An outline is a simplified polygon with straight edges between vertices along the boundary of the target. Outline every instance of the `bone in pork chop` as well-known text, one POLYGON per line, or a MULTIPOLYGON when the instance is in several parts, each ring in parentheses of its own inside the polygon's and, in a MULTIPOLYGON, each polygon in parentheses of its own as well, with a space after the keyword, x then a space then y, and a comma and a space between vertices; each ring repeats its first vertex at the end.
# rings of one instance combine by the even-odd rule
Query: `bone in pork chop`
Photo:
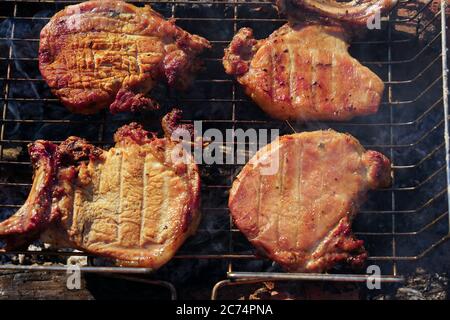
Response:
POLYGON ((195 231, 200 218, 199 211, 200 180, 197 167, 192 158, 179 144, 171 140, 170 136, 161 139, 151 136, 138 124, 130 124, 119 129, 115 135, 115 146, 108 151, 92 146, 82 139, 75 137, 70 137, 58 146, 46 141, 36 141, 29 148, 35 171, 33 186, 26 203, 16 214, 0 224, 0 238, 4 239, 10 248, 24 245, 35 239, 42 233, 46 242, 60 246, 71 247, 117 260, 120 265, 147 267, 157 269, 171 258, 187 237, 195 231))
POLYGON ((359 267, 364 261, 367 255, 362 241, 355 238, 351 230, 351 222, 365 198, 368 190, 388 186, 390 182, 390 161, 380 153, 373 151, 365 151, 356 139, 349 135, 329 130, 302 133, 284 136, 259 151, 237 176, 230 192, 229 207, 235 224, 260 251, 278 263, 288 271, 295 272, 322 272, 332 268, 337 262, 345 262, 359 267), (274 175, 263 174, 265 166, 273 168, 274 161, 278 161, 278 170, 274 175))
POLYGON ((282 120, 319 120, 344 121, 354 117, 376 113, 381 102, 384 86, 382 80, 368 68, 362 65, 348 53, 350 33, 347 27, 342 24, 340 20, 326 21, 317 17, 311 17, 304 14, 302 20, 290 22, 274 32, 267 39, 256 40, 253 35, 253 30, 249 28, 240 29, 226 49, 223 61, 226 73, 236 76, 238 81, 244 88, 246 93, 271 117, 282 120))
POLYGON ((249 28, 240 29, 225 52, 224 63, 226 72, 237 76, 238 82, 243 85, 247 94, 271 117, 282 120, 348 120, 355 116, 367 115, 377 112, 384 88, 383 82, 371 71, 349 55, 347 38, 343 28, 339 26, 332 26, 300 24, 287 24, 274 32, 268 39, 256 41, 253 37, 253 31, 249 28))
POLYGON ((327 18, 335 19, 352 25, 357 25, 366 26, 368 22, 380 13, 385 12, 393 8, 396 4, 398 0, 357 0, 347 1, 325 0, 277 0, 277 4, 280 11, 291 17, 303 16, 306 11, 327 18))
POLYGON ((43 77, 54 93, 71 112, 91 115, 108 106, 113 113, 124 111, 137 111, 143 109, 153 109, 157 107, 153 101, 145 96, 155 85, 157 81, 164 80, 171 86, 183 89, 189 85, 193 75, 200 67, 198 55, 211 46, 207 40, 199 36, 191 34, 176 26, 173 20, 166 20, 148 6, 139 8, 121 1, 109 0, 105 1, 90 1, 68 7, 56 14, 42 30, 39 54, 39 67, 43 77))

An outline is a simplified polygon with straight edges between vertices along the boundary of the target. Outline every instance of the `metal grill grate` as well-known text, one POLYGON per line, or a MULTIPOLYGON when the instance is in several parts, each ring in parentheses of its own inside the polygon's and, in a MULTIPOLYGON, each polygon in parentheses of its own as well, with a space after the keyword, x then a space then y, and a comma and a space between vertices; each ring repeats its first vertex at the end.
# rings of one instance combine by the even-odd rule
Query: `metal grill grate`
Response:
MULTIPOLYGON (((204 128, 234 129, 241 128, 279 128, 282 134, 330 127, 336 130, 353 134, 368 148, 380 151, 390 157, 394 171, 394 183, 391 188, 372 192, 354 224, 357 237, 364 239, 370 255, 369 263, 380 265, 385 281, 401 281, 400 262, 419 260, 449 238, 448 189, 448 110, 445 39, 445 11, 431 12, 432 0, 417 6, 414 16, 402 17, 401 12, 418 1, 400 1, 389 17, 383 19, 381 30, 373 30, 352 42, 351 53, 380 76, 387 86, 379 114, 343 123, 290 123, 271 120, 250 101, 235 82, 223 72, 221 61, 223 50, 240 27, 253 27, 257 38, 265 37, 284 23, 271 3, 258 1, 146 1, 165 16, 177 18, 177 25, 210 39, 214 47, 206 59, 206 69, 188 92, 181 93, 162 88, 155 94, 166 112, 174 104, 185 110, 186 121, 202 120, 204 128)), ((112 141, 112 135, 118 127, 133 120, 143 122, 147 128, 159 130, 154 114, 112 116, 105 112, 94 116, 79 116, 68 113, 51 94, 39 74, 37 56, 40 30, 54 13, 73 1, 4 1, 0 3, 0 104, 2 108, 0 136, 0 214, 5 217, 15 212, 23 204, 31 185, 31 168, 25 147, 28 143, 40 138, 60 142, 70 135, 79 135, 100 146, 108 147, 112 141)), ((181 266, 195 260, 220 260, 227 264, 228 277, 233 280, 218 283, 213 293, 214 298, 219 288, 225 285, 261 279, 355 281, 365 281, 365 275, 342 274, 308 275, 282 273, 268 261, 256 257, 252 247, 233 225, 227 210, 228 189, 241 167, 236 165, 201 166, 203 218, 199 231, 178 253, 173 263, 181 266)), ((43 261, 64 261, 64 255, 85 254, 45 250, 37 252, 43 261)), ((84 271, 146 273, 149 269, 105 268, 92 265, 84 271)), ((9 253, 8 258, 18 254, 38 254, 32 251, 9 253)), ((58 271, 59 265, 38 268, 58 271)), ((31 269, 38 267, 22 265, 17 267, 31 269)), ((0 268, 16 268, 9 263, 0 268)))

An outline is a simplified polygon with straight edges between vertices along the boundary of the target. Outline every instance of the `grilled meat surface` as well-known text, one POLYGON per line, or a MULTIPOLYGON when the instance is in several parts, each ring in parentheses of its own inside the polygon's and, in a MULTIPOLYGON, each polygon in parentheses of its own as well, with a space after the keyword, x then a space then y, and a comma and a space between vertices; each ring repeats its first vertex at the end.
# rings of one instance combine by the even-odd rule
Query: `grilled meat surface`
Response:
POLYGON ((356 139, 349 135, 329 130, 302 133, 284 136, 260 150, 243 169, 236 178, 230 191, 229 206, 235 224, 260 251, 278 263, 289 272, 323 272, 333 267, 336 263, 345 262, 355 266, 362 265, 367 255, 362 241, 355 238, 351 231, 351 223, 365 197, 368 190, 380 187, 387 187, 390 183, 390 161, 380 153, 373 151, 365 151, 356 139), (272 167, 275 161, 279 168, 275 174, 264 174, 263 168, 272 167))
POLYGON ((348 35, 341 25, 329 25, 317 23, 303 22, 302 23, 286 24, 264 40, 254 40, 252 28, 241 28, 226 50, 223 62, 226 72, 237 77, 238 82, 244 87, 246 93, 271 117, 282 120, 326 120, 339 121, 348 120, 354 117, 376 113, 381 102, 384 85, 379 77, 348 54, 348 35))
POLYGON ((37 141, 29 147, 35 170, 34 182, 30 195, 23 207, 13 216, 0 224, 0 238, 5 239, 10 248, 22 245, 43 233, 45 241, 60 246, 71 247, 95 254, 115 259, 119 265, 147 267, 157 269, 171 258, 187 237, 195 231, 200 218, 199 211, 200 180, 197 167, 192 158, 179 144, 172 141, 168 137, 162 139, 151 136, 137 124, 130 124, 119 129, 115 135, 115 146, 107 151, 98 148, 77 137, 71 137, 58 146, 46 141, 37 141))
POLYGON ((398 0, 357 0, 347 1, 325 0, 277 0, 278 9, 290 17, 303 17, 306 11, 318 15, 322 17, 334 19, 352 25, 356 25, 365 26, 372 19, 374 19, 375 15, 383 13, 393 8, 396 4, 398 0))
POLYGON ((59 97, 65 106, 74 113, 89 114, 95 113, 108 106, 113 113, 124 111, 136 111, 144 109, 153 109, 158 106, 144 95, 153 88, 157 81, 164 80, 171 86, 183 89, 189 85, 193 74, 201 67, 198 55, 211 46, 207 40, 199 36, 191 34, 176 26, 173 20, 166 20, 148 6, 139 8, 121 1, 108 0, 104 1, 90 1, 67 7, 56 14, 42 30, 39 52, 39 69, 55 95, 59 97))

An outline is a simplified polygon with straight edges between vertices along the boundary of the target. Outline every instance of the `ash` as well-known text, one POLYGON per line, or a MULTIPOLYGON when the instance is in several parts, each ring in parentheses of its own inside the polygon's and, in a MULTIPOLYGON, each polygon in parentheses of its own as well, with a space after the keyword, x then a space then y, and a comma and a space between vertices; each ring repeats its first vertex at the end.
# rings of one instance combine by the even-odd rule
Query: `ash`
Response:
POLYGON ((412 277, 407 280, 406 286, 398 289, 394 298, 404 300, 443 300, 447 299, 448 283, 448 274, 436 274, 438 273, 430 274, 426 273, 426 271, 422 269, 418 269, 418 273, 412 277))
POLYGON ((415 273, 407 276, 405 283, 403 286, 397 288, 390 293, 386 293, 378 295, 373 298, 375 300, 445 300, 449 297, 448 277, 448 273, 431 273, 422 268, 417 268, 415 273))

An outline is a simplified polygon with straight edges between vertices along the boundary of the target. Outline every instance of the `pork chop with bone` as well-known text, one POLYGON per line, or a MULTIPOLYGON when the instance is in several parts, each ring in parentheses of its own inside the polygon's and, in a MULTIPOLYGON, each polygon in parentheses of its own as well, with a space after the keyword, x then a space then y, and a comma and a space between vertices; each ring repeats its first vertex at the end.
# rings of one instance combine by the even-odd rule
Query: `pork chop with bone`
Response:
POLYGON ((229 199, 229 208, 235 224, 246 236, 259 252, 280 264, 286 270, 292 272, 323 272, 330 269, 339 263, 346 263, 354 267, 362 266, 367 256, 362 240, 356 239, 351 230, 351 224, 364 200, 369 190, 389 186, 391 181, 390 161, 381 153, 374 151, 366 151, 356 139, 349 135, 330 130, 299 133, 283 136, 260 150, 241 171, 233 183, 229 199), (267 168, 277 168, 268 172, 267 168))
POLYGON ((194 233, 199 222, 200 179, 197 167, 191 155, 178 142, 171 140, 171 131, 179 128, 171 121, 179 117, 175 112, 164 118, 163 126, 166 130, 166 138, 161 138, 151 135, 139 125, 134 123, 120 128, 115 135, 115 146, 107 151, 98 148, 77 137, 71 137, 59 145, 40 140, 30 145, 29 150, 35 173, 31 191, 25 203, 17 213, 0 224, 0 236, 7 244, 6 250, 25 246, 40 236, 44 241, 57 246, 76 248, 90 253, 114 259, 120 265, 146 267, 156 269, 168 262, 188 236, 194 233))
MULTIPOLYGON (((369 115, 377 112, 382 100, 384 85, 382 80, 372 71, 347 53, 352 33, 349 22, 352 18, 345 19, 338 14, 329 14, 330 19, 326 16, 306 11, 297 10, 298 17, 275 31, 267 39, 255 40, 252 28, 243 28, 238 31, 225 51, 223 62, 226 73, 235 76, 246 92, 267 114, 276 119, 285 120, 316 121, 345 121, 357 116, 369 115)), ((356 26, 362 21, 367 21, 372 15, 356 14, 352 16, 356 26)), ((380 10, 388 10, 396 1, 378 1, 380 10)), ((361 13, 366 6, 362 4, 352 4, 353 10, 361 13)), ((315 1, 304 1, 299 0, 295 2, 307 4, 315 1)), ((328 8, 328 2, 324 2, 323 7, 328 8)), ((328 15, 328 10, 320 13, 328 15)))
POLYGON ((108 106, 113 113, 157 108, 157 104, 145 95, 161 80, 173 87, 184 89, 188 87, 194 75, 201 67, 200 54, 211 46, 207 40, 199 36, 191 34, 175 25, 174 19, 166 20, 149 6, 139 7, 117 0, 99 1, 95 0, 69 6, 55 15, 41 32, 39 54, 39 67, 43 77, 47 82, 53 92, 72 113, 93 114, 108 106))

